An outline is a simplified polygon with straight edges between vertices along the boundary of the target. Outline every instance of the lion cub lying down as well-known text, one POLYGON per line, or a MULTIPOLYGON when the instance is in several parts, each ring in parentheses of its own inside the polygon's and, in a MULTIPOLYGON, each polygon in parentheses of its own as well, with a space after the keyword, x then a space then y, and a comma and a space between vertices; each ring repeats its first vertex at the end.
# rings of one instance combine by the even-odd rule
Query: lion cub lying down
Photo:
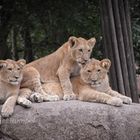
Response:
MULTIPOLYGON (((101 61, 94 59, 90 59, 85 66, 81 68, 80 75, 81 76, 73 77, 71 80, 73 88, 73 90, 77 97, 77 99, 84 101, 94 101, 111 105, 118 106, 122 106, 123 103, 129 104, 133 103, 132 102, 131 98, 124 96, 113 90, 111 88, 109 84, 108 72, 110 67, 111 63, 109 59, 104 59, 101 61)), ((59 96, 61 100, 63 96, 61 87, 59 83, 50 83, 43 85, 44 90, 47 92, 47 91, 51 93, 59 95, 59 96)))
POLYGON ((3 104, 1 112, 1 115, 4 117, 8 117, 12 115, 14 111, 14 109, 18 95, 21 81, 22 79, 22 69, 23 67, 26 63, 26 61, 22 59, 23 60, 16 61, 8 59, 6 60, 0 60, 0 103, 3 104))

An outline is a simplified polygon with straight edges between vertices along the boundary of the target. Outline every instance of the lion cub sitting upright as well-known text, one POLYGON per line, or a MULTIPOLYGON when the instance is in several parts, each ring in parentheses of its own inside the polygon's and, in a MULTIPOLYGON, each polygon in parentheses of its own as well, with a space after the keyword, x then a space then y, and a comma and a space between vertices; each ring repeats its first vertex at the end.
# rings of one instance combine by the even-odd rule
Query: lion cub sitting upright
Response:
MULTIPOLYGON (((133 103, 132 102, 131 98, 127 97, 122 95, 116 91, 112 90, 109 84, 108 72, 110 67, 111 63, 109 59, 104 59, 101 61, 94 59, 90 59, 85 66, 82 67, 80 71, 80 75, 72 78, 71 79, 73 90, 73 91, 76 95, 78 100, 87 101, 94 101, 111 105, 118 106, 122 106, 123 103, 129 104, 133 103)), ((43 89, 47 92, 53 93, 57 93, 62 100, 63 94, 62 90, 60 84, 61 83, 49 83, 43 85, 43 89)))
POLYGON ((81 37, 76 38, 78 37, 71 36, 73 37, 70 37, 66 43, 65 43, 59 48, 54 52, 47 56, 43 57, 28 64, 24 67, 23 72, 23 79, 21 85, 21 91, 17 102, 23 106, 30 107, 31 103, 29 99, 34 102, 50 101, 54 101, 59 100, 59 96, 51 96, 47 95, 51 92, 46 92, 42 89, 42 85, 45 84, 49 84, 49 82, 52 86, 56 83, 60 81, 63 93, 63 99, 66 100, 70 100, 75 99, 75 94, 73 93, 72 86, 70 79, 70 77, 74 76, 79 75, 80 67, 86 63, 89 59, 93 48, 95 46, 96 40, 95 38, 85 39, 81 37))
POLYGON ((16 61, 8 59, 6 60, 0 60, 0 103, 3 104, 1 112, 1 115, 6 118, 12 115, 14 111, 14 109, 18 95, 21 81, 22 79, 22 69, 23 67, 26 63, 27 62, 23 59, 16 61))

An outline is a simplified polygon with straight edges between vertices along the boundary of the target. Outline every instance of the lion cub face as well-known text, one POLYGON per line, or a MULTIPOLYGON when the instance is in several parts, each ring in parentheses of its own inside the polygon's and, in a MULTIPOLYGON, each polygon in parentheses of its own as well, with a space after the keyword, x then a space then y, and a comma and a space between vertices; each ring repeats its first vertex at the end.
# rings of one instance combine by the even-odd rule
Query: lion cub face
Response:
POLYGON ((83 65, 88 61, 92 52, 92 50, 96 42, 96 39, 94 38, 92 38, 88 40, 85 39, 80 37, 78 38, 74 37, 70 37, 69 39, 69 43, 71 47, 71 55, 72 57, 78 64, 83 65))
POLYGON ((23 67, 26 63, 27 62, 23 59, 16 61, 8 59, 6 60, 0 60, 0 80, 1 80, 6 83, 13 84, 11 85, 16 85, 20 84, 20 83, 22 79, 22 69, 23 67))
POLYGON ((108 75, 107 73, 108 73, 111 63, 109 59, 104 59, 100 61, 95 59, 91 59, 83 68, 82 67, 80 72, 82 80, 86 83, 91 85, 93 87, 97 87, 101 85, 106 79, 108 75))

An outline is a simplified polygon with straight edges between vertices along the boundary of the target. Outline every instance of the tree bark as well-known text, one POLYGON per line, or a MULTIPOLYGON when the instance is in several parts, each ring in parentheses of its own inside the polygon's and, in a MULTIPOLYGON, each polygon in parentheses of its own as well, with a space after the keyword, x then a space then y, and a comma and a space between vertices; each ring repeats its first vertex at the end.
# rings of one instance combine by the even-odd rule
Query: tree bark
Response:
POLYGON ((12 48, 11 52, 12 50, 12 57, 14 60, 18 60, 19 58, 18 54, 17 41, 17 36, 18 32, 17 27, 13 27, 12 31, 11 32, 12 48))
POLYGON ((104 47, 105 51, 105 56, 111 59, 112 63, 111 70, 110 74, 111 84, 113 88, 121 93, 131 97, 134 102, 138 102, 138 98, 136 80, 136 76, 134 64, 134 57, 132 41, 131 28, 130 20, 129 7, 128 0, 100 0, 101 8, 101 20, 103 36, 104 47))
POLYGON ((11 55, 7 45, 7 40, 8 34, 10 30, 10 27, 8 26, 9 22, 9 19, 5 19, 4 21, 3 16, 4 16, 1 12, 0 19, 1 17, 0 26, 0 59, 4 59, 11 58, 11 55))
POLYGON ((11 58, 11 52, 7 45, 7 38, 9 33, 12 26, 12 23, 10 22, 12 18, 13 11, 15 4, 15 0, 12 1, 8 0, 4 0, 6 1, 1 1, 0 6, 1 6, 0 9, 0 59, 4 59, 11 58))
POLYGON ((11 54, 9 49, 7 45, 7 36, 4 36, 2 33, 1 27, 0 29, 1 30, 0 33, 1 31, 0 36, 0 59, 4 59, 11 58, 11 54))
POLYGON ((106 57, 109 57, 111 61, 111 65, 112 65, 110 69, 110 74, 109 72, 110 78, 110 83, 112 87, 114 90, 118 90, 118 86, 117 82, 116 75, 115 63, 113 58, 114 54, 113 56, 113 51, 111 45, 110 35, 108 33, 109 29, 109 25, 108 23, 109 19, 107 15, 106 17, 107 13, 105 1, 100 1, 101 3, 100 2, 101 6, 101 14, 102 12, 101 16, 102 32, 103 36, 103 40, 104 44, 103 42, 104 50, 104 55, 105 53, 106 57))
POLYGON ((24 36, 23 34, 24 38, 24 60, 25 58, 27 62, 30 62, 34 60, 33 51, 31 39, 30 32, 30 30, 28 26, 27 25, 24 29, 24 36))

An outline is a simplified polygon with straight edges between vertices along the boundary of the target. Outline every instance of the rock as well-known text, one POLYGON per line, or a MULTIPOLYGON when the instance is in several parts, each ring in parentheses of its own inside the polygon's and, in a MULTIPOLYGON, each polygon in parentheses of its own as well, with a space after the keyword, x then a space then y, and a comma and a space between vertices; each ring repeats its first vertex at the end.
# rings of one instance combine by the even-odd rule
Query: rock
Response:
POLYGON ((79 101, 59 101, 55 102, 39 103, 34 103, 31 109, 25 109, 20 106, 16 106, 14 115, 10 118, 1 120, 1 124, 0 131, 1 140, 140 140, 140 104, 124 105, 121 107, 115 107, 108 105, 97 103, 91 103, 79 101))

